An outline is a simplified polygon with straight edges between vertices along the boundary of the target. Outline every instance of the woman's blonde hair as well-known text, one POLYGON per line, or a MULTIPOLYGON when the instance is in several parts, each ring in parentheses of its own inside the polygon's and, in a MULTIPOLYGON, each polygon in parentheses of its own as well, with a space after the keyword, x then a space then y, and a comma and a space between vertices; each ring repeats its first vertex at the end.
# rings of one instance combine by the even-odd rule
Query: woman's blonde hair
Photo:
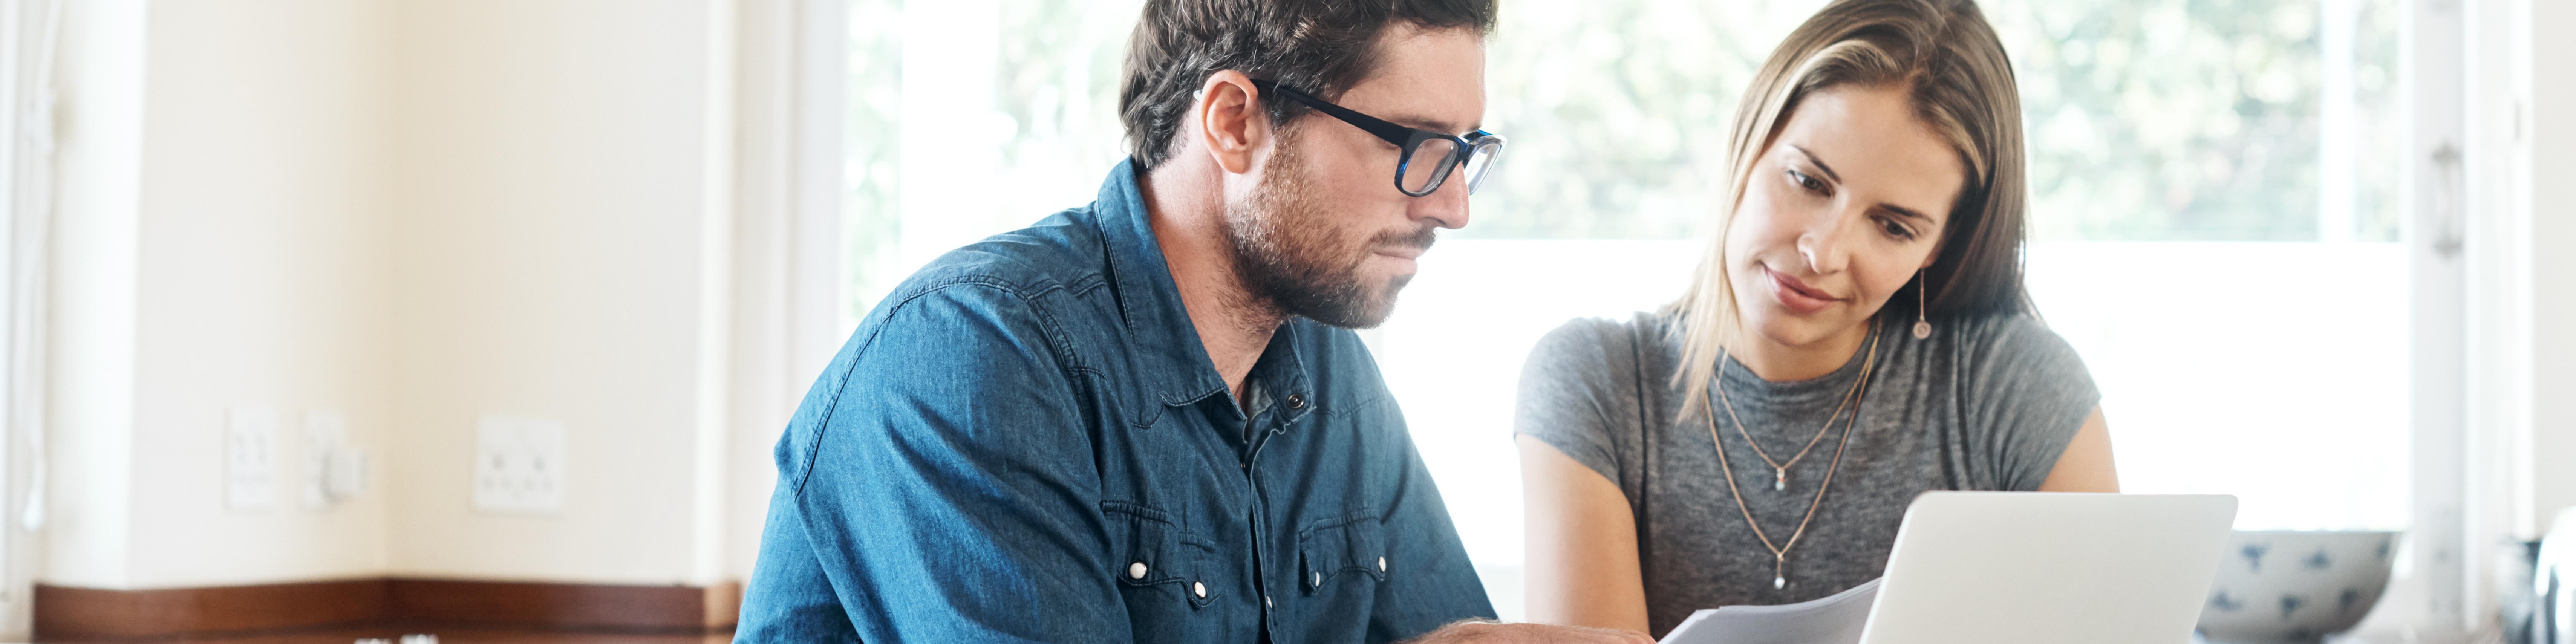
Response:
POLYGON ((2021 112, 2014 74, 2001 42, 1973 0, 1835 0, 1799 26, 1770 55, 1742 97, 1727 145, 1730 177, 1701 262, 1685 295, 1670 307, 1682 318, 1683 356, 1674 380, 1686 388, 1685 409, 1697 408, 1705 399, 1725 339, 1740 323, 1724 255, 1727 231, 1758 161, 1804 97, 1840 85, 1904 90, 1919 121, 1958 152, 1966 180, 1952 209, 1935 260, 1923 277, 1888 299, 1910 307, 1921 287, 1930 317, 2032 311, 2021 280, 2026 188, 2021 112))

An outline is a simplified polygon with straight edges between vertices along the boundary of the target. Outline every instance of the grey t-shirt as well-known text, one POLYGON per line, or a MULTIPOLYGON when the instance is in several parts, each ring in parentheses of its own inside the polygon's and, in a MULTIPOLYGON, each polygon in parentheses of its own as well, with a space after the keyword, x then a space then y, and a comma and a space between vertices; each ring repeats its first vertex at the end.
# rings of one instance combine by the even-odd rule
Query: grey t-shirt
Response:
MULTIPOLYGON (((1910 320, 1879 329, 1878 361, 1838 467, 1810 525, 1785 557, 1786 588, 1774 590, 1774 557, 1748 527, 1722 476, 1708 416, 1680 412, 1685 395, 1673 378, 1681 351, 1676 315, 1641 312, 1629 320, 1577 319, 1549 333, 1536 345, 1522 373, 1514 431, 1539 439, 1605 476, 1623 490, 1634 517, 1651 633, 1659 638, 1697 608, 1792 603, 1826 596, 1882 575, 1904 510, 1918 494, 1932 490, 2036 490, 2100 398, 2084 365, 2069 345, 2034 318, 2018 315, 1938 321, 1930 339, 1913 338, 1910 320)), ((1864 350, 1835 372, 1806 381, 1764 382, 1730 357, 1722 384, 1746 430, 1776 460, 1787 460, 1816 434, 1861 373, 1864 350)), ((1775 545, 1791 537, 1824 481, 1842 436, 1842 421, 1787 471, 1787 490, 1774 491, 1774 470, 1754 453, 1721 406, 1715 408, 1715 440, 1722 441, 1746 506, 1775 545)))

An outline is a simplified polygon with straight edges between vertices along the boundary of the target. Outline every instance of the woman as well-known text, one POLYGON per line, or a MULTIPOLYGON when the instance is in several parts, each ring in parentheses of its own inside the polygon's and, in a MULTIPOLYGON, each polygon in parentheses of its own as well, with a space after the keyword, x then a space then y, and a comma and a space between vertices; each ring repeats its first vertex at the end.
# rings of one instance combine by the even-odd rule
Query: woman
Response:
POLYGON ((1731 135, 1729 196, 1690 291, 1674 306, 1624 320, 1576 320, 1546 336, 1525 366, 1516 426, 1527 490, 1529 615, 1534 621, 1667 632, 1694 610, 1725 605, 1790 603, 1830 595, 1881 575, 1906 505, 1924 490, 2117 491, 2110 445, 2092 380, 2071 348, 2036 319, 2019 274, 2026 200, 2020 107, 2007 57, 1991 28, 1970 0, 1838 0, 1804 23, 1770 56, 1744 97, 1731 135))

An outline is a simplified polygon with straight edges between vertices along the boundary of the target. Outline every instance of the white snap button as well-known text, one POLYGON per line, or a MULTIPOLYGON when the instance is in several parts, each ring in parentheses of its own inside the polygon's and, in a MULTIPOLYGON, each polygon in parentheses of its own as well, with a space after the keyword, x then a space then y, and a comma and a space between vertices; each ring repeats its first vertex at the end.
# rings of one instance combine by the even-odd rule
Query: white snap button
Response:
POLYGON ((1203 583, 1199 582, 1193 582, 1193 593, 1199 598, 1204 598, 1208 595, 1206 589, 1203 583))
POLYGON ((1274 607, 1271 597, 1265 595, 1264 600, 1265 608, 1270 608, 1274 607))
POLYGON ((1385 572, 1387 569, 1386 559, 1382 556, 1377 558, 1377 567, 1381 572, 1385 572))
POLYGON ((1320 587, 1321 583, 1321 573, 1314 573, 1312 577, 1314 586, 1320 587))
POLYGON ((1141 562, 1134 562, 1128 568, 1127 573, 1131 579, 1142 579, 1148 574, 1148 568, 1146 564, 1141 562))

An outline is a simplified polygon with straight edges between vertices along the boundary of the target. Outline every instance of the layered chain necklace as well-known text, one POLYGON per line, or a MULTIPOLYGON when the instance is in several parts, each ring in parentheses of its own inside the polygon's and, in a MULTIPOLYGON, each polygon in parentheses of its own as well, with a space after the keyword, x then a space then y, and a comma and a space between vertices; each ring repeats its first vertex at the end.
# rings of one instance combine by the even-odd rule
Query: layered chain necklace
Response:
MULTIPOLYGON (((1716 426, 1714 412, 1703 399, 1703 412, 1730 493, 1748 525, 1762 543, 1775 557, 1774 590, 1785 588, 1785 556, 1798 542, 1811 522, 1834 476, 1859 412, 1853 408, 1825 477, 1808 509, 1795 530, 1785 542, 1775 544, 1765 533, 1752 514, 1732 473, 1731 464, 1716 426)), ((1827 421, 1801 451, 1785 462, 1775 461, 1764 452, 1745 429, 1727 397, 1723 380, 1728 357, 1723 347, 1718 358, 1718 376, 1715 380, 1718 396, 1739 433, 1763 461, 1775 469, 1775 491, 1785 491, 1786 470, 1810 451, 1838 419, 1843 419, 1843 412, 1865 396, 1866 386, 1874 370, 1879 337, 1877 325, 1874 321, 1870 329, 1871 342, 1858 378, 1827 421)))

